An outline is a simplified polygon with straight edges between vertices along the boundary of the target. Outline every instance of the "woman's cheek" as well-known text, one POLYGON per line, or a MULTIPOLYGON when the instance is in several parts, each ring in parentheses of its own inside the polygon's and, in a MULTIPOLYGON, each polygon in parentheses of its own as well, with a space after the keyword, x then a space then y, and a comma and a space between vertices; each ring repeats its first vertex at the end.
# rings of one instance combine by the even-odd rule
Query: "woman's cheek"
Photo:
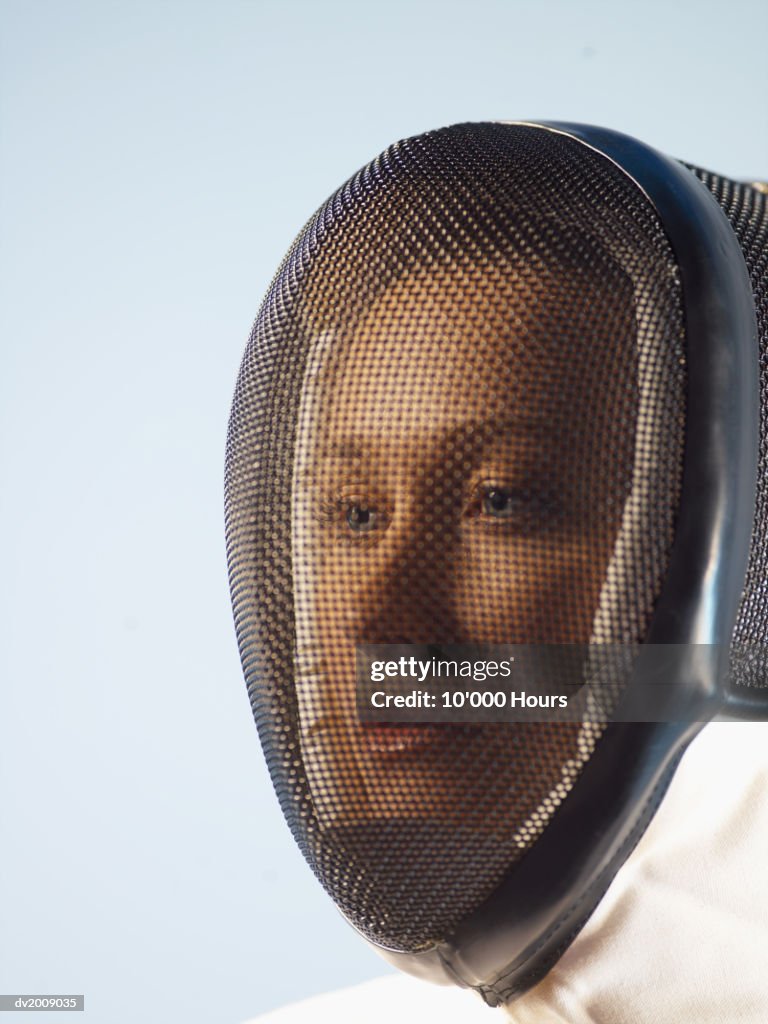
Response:
POLYGON ((598 601, 605 557, 586 541, 563 538, 559 541, 507 537, 476 542, 465 555, 463 569, 456 580, 456 610, 464 633, 472 640, 493 643, 546 643, 585 642, 589 639, 594 611, 598 601))

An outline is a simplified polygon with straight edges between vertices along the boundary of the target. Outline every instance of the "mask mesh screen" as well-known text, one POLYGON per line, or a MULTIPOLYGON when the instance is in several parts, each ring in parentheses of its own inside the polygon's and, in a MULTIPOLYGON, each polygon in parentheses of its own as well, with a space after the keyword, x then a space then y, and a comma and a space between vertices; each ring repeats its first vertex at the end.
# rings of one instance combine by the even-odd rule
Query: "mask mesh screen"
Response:
POLYGON ((355 644, 630 643, 643 638, 666 568, 680 487, 685 378, 681 296, 676 263, 649 201, 611 163, 569 139, 522 126, 481 124, 456 126, 397 143, 352 178, 314 216, 285 258, 256 320, 239 375, 228 434, 226 507, 231 588, 242 661, 270 772, 292 832, 320 880, 345 915, 369 938, 394 950, 419 951, 444 938, 537 840, 599 743, 604 726, 548 723, 413 727, 360 725, 355 713, 355 644))
POLYGON ((746 581, 733 636, 734 642, 732 666, 734 681, 742 685, 763 687, 768 686, 768 662, 765 645, 768 638, 768 591, 765 584, 768 561, 768 196, 747 184, 738 183, 707 171, 691 168, 710 190, 730 222, 742 249, 749 274, 756 306, 760 360, 760 448, 755 515, 746 581))

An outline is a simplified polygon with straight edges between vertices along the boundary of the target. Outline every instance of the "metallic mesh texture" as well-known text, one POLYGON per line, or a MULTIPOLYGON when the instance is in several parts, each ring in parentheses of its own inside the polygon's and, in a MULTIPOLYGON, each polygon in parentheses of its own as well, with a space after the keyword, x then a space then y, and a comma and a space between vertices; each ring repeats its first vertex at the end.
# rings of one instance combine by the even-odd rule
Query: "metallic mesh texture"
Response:
POLYGON ((711 192, 728 218, 741 246, 749 274, 756 307, 760 357, 760 439, 756 505, 747 575, 733 636, 734 645, 732 663, 734 681, 742 685, 762 687, 768 686, 768 657, 765 652, 768 639, 768 588, 765 583, 768 572, 768 194, 750 185, 736 182, 704 170, 691 167, 711 192))
POLYGON ((363 934, 391 949, 417 952, 439 942, 494 889, 507 870, 534 845, 599 743, 604 726, 554 723, 424 726, 361 725, 355 713, 355 645, 363 643, 627 643, 642 640, 666 569, 680 487, 685 399, 682 299, 676 264, 659 221, 647 200, 612 163, 570 139, 524 126, 476 123, 437 131, 396 144, 353 177, 314 216, 286 256, 256 320, 239 375, 228 434, 226 493, 228 558, 238 640, 255 717, 282 809, 307 860, 340 909, 363 934))

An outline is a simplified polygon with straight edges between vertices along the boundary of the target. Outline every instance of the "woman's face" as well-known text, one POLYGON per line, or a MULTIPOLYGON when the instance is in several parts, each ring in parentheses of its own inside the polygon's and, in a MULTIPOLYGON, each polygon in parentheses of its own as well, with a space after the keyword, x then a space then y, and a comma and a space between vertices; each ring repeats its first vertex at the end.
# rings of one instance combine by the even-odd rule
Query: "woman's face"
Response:
POLYGON ((632 402, 633 359, 631 302, 612 321, 594 311, 601 301, 595 285, 507 269, 503 302, 494 271, 471 268, 410 275, 381 295, 351 329, 326 340, 319 373, 306 384, 298 433, 294 488, 294 563, 302 746, 314 795, 332 821, 419 815, 488 822, 489 807, 509 826, 520 825, 562 780, 561 768, 540 772, 538 786, 522 785, 542 749, 558 748, 561 763, 577 758, 580 726, 558 723, 413 727, 360 725, 355 712, 355 646, 361 644, 555 644, 588 642, 629 485, 634 438, 613 430, 605 419, 605 380, 619 382, 609 404, 632 402))

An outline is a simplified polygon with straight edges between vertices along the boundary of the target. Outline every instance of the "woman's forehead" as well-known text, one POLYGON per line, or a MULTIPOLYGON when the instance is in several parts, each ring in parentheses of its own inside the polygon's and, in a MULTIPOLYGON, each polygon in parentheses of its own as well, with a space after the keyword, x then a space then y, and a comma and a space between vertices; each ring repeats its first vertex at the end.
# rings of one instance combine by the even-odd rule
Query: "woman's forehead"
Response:
POLYGON ((352 427, 359 434, 395 436, 429 428, 442 432, 459 431, 466 426, 505 418, 541 423, 584 406, 610 368, 632 375, 634 327, 630 302, 609 322, 602 316, 592 323, 595 306, 602 300, 599 283, 553 278, 542 267, 506 267, 505 278, 496 264, 488 267, 446 267, 404 277, 380 295, 354 325, 338 332, 326 347, 319 402, 331 434, 352 427))

